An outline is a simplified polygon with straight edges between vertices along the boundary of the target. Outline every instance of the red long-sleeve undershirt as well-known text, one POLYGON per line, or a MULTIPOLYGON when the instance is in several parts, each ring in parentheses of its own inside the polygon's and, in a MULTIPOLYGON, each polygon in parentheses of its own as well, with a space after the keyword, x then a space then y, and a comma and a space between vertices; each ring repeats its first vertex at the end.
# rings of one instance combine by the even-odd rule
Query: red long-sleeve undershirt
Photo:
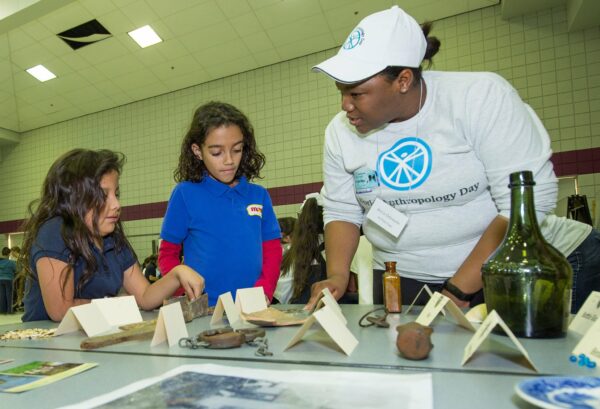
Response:
MULTIPOLYGON (((265 294, 270 299, 272 299, 280 273, 280 267, 282 259, 282 249, 279 238, 262 242, 262 249, 263 257, 261 274, 254 285, 255 287, 262 286, 265 294)), ((176 266, 180 264, 181 245, 162 240, 159 248, 158 265, 162 275, 166 275, 176 266)), ((185 292, 180 287, 174 295, 181 295, 185 292)))

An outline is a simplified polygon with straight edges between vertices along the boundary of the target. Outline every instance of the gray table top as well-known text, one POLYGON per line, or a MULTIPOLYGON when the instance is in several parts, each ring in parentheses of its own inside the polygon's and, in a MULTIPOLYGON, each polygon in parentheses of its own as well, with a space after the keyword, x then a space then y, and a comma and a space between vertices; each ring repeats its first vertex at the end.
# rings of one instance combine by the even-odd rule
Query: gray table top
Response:
MULTIPOLYGON (((124 360, 124 353, 115 353, 103 351, 70 351, 51 349, 32 349, 6 346, 0 349, 0 359, 14 359, 14 362, 0 366, 2 368, 15 366, 37 360, 68 362, 97 362, 98 366, 79 374, 37 389, 18 394, 1 393, 0 397, 1 407, 10 409, 53 408, 76 403, 107 393, 136 381, 158 375, 182 365, 209 363, 231 366, 282 370, 307 369, 316 371, 341 370, 325 366, 310 366, 281 362, 258 362, 221 360, 168 356, 127 354, 124 360)), ((434 409, 456 409, 465 407, 498 409, 511 408, 530 409, 534 407, 516 395, 514 388, 517 383, 530 377, 515 375, 503 374, 432 371, 434 409)), ((378 368, 374 369, 354 368, 352 371, 402 374, 423 373, 423 369, 419 370, 378 368)))
MULTIPOLYGON (((216 359, 223 361, 253 363, 262 362, 316 366, 361 368, 451 372, 478 374, 499 374, 523 376, 554 375, 577 375, 598 376, 600 371, 577 366, 569 361, 570 353, 580 338, 570 332, 565 338, 553 339, 520 339, 540 373, 537 373, 526 364, 507 336, 493 334, 465 365, 461 366, 463 351, 473 333, 452 323, 449 319, 439 316, 432 324, 434 331, 432 335, 433 349, 428 359, 421 361, 410 361, 400 357, 395 346, 396 325, 416 320, 418 310, 407 314, 389 315, 390 329, 371 327, 362 329, 358 324, 359 318, 373 306, 355 305, 341 305, 348 322, 348 327, 360 343, 348 357, 320 331, 317 323, 305 336, 301 342, 287 350, 283 350, 300 327, 288 327, 266 328, 267 337, 273 357, 257 357, 254 348, 247 346, 228 350, 200 349, 192 350, 176 346, 169 348, 166 343, 150 348, 150 341, 132 341, 101 348, 99 352, 118 354, 162 356, 177 358, 216 359)), ((81 351, 79 346, 85 335, 81 331, 43 340, 1 341, 0 347, 81 351)), ((210 328, 210 317, 204 317, 187 324, 188 334, 192 336, 210 328)), ((52 328, 58 325, 47 321, 41 321, 0 327, 0 331, 19 328, 52 328)), ((156 317, 155 313, 143 313, 145 320, 156 317)))

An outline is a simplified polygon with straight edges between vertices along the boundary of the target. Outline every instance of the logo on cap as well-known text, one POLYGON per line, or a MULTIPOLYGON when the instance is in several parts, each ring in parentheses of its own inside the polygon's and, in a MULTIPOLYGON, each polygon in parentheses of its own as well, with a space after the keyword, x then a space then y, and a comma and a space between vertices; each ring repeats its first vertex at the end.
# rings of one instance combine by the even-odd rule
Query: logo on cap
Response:
POLYGON ((343 49, 348 50, 350 50, 356 47, 361 44, 364 40, 365 36, 363 28, 357 27, 348 37, 346 41, 343 46, 343 49))
POLYGON ((430 173, 432 164, 430 147, 420 138, 412 137, 407 137, 399 141, 387 151, 381 153, 378 159, 377 169, 380 176, 380 180, 387 186, 395 190, 403 191, 418 187, 427 179, 430 173))

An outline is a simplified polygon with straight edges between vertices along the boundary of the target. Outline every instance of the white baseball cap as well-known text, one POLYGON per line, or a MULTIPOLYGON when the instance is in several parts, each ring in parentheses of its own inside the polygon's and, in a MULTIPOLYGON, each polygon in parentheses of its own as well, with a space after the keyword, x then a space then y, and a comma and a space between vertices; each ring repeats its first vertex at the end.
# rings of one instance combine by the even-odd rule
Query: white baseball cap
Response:
POLYGON ((427 46, 427 41, 420 26, 416 20, 397 6, 393 6, 389 9, 372 14, 364 18, 350 34, 335 56, 313 67, 312 71, 325 73, 336 81, 342 83, 355 83, 366 79, 380 72, 389 66, 396 66, 418 68, 424 58, 427 46))

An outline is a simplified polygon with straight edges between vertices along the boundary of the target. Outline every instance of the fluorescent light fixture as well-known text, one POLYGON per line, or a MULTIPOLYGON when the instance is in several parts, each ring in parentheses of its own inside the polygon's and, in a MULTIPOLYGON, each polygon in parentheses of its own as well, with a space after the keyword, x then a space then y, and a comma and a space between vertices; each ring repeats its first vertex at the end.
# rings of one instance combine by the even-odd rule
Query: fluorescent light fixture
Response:
POLYGON ((40 81, 43 82, 47 81, 56 77, 57 76, 42 65, 38 65, 33 67, 26 70, 28 73, 40 81))
POLYGON ((162 40, 150 26, 146 24, 146 26, 141 27, 128 33, 130 37, 132 37, 141 48, 145 48, 160 42, 162 42, 162 40))

